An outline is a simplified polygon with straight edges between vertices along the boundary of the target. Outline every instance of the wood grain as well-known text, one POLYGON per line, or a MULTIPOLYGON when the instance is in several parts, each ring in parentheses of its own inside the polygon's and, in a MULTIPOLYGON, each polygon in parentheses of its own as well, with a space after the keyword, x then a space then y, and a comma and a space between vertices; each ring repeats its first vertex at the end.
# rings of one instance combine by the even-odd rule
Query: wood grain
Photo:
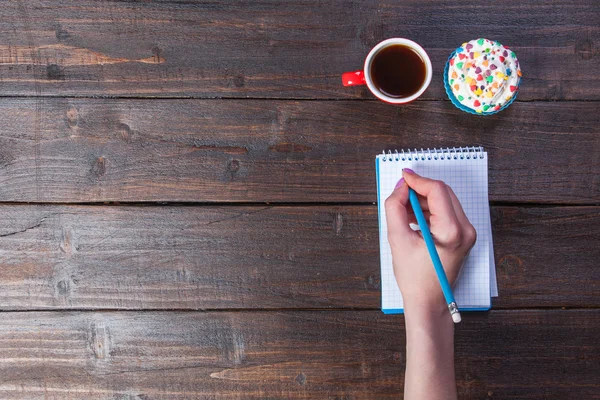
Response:
MULTIPOLYGON (((137 207, 95 206, 0 206, 0 288, 0 310, 55 309, 218 309, 380 308, 379 241, 376 206, 286 207, 137 207)), ((595 243, 600 241, 600 207, 493 207, 492 212, 500 297, 493 301, 494 308, 551 307, 599 307, 600 271, 597 267, 600 253, 595 243)))
MULTIPOLYGON (((0 326, 0 374, 0 396, 4 399, 241 399, 397 399, 402 392, 405 352, 402 316, 385 316, 378 311, 348 312, 297 312, 218 313, 130 312, 108 313, 12 313, 0 326)), ((498 311, 467 315, 456 329, 456 367, 459 399, 521 399, 574 398, 599 399, 600 387, 596 374, 600 366, 600 346, 597 333, 600 328, 600 311, 498 311)))
POLYGON ((37 202, 171 201, 180 202, 376 202, 374 157, 384 149, 482 145, 489 151, 490 199, 494 201, 589 204, 600 204, 600 130, 597 120, 597 105, 593 102, 552 103, 546 102, 519 103, 497 116, 477 118, 455 109, 449 102, 420 102, 400 108, 374 102, 338 101, 208 100, 122 100, 56 99, 5 99, 0 105, 0 120, 4 122, 0 141, 0 201, 37 202))
POLYGON ((468 0, 453 4, 415 0, 297 1, 288 0, 209 2, 194 1, 108 2, 62 0, 51 2, 5 2, 1 14, 0 72, 3 95, 50 96, 144 96, 300 98, 372 98, 364 88, 350 89, 341 87, 340 73, 360 69, 368 52, 377 42, 390 37, 406 37, 416 40, 429 52, 433 65, 433 82, 423 98, 430 99, 446 98, 442 83, 443 67, 450 53, 463 42, 480 36, 498 40, 514 49, 521 63, 525 78, 519 96, 521 100, 572 100, 577 99, 598 100, 600 96, 600 26, 600 11, 595 0, 552 0, 541 2, 503 1, 501 5, 468 0))

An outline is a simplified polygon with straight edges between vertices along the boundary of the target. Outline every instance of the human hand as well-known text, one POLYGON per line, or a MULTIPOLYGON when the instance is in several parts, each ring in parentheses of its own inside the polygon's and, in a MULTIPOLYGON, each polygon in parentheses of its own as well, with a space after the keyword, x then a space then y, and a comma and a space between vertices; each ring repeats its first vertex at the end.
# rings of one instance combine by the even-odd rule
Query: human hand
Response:
POLYGON ((403 169, 403 177, 385 203, 388 238, 391 249, 395 277, 403 297, 405 310, 424 307, 429 310, 447 310, 442 291, 425 243, 420 233, 413 231, 408 224, 417 222, 408 197, 408 186, 417 192, 425 216, 430 226, 430 230, 447 277, 451 285, 455 282, 466 256, 476 242, 476 231, 467 218, 456 196, 450 187, 443 182, 422 177, 408 169, 403 169))

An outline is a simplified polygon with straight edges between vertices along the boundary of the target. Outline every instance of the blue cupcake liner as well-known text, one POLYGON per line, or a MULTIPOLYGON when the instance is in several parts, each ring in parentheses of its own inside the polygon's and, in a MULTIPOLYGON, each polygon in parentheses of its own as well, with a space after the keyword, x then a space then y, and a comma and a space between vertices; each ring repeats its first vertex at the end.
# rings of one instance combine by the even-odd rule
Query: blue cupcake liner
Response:
POLYGON ((457 51, 453 51, 445 64, 443 80, 446 93, 453 105, 457 108, 465 112, 475 115, 481 116, 485 116, 495 114, 503 110, 513 103, 517 97, 518 93, 518 89, 520 85, 522 78, 519 79, 517 85, 517 89, 511 99, 503 106, 498 110, 491 111, 479 113, 475 111, 475 110, 464 105, 455 97, 450 86, 448 78, 449 65, 450 61, 455 55, 457 51))

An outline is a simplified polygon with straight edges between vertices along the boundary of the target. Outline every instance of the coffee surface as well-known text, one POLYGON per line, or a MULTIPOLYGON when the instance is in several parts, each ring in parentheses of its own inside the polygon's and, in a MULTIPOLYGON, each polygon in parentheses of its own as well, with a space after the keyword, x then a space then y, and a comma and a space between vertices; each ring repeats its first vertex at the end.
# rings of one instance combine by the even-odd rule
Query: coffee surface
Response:
POLYGON ((389 97, 400 98, 404 98, 409 97, 417 93, 424 83, 426 76, 426 67, 425 63, 419 54, 411 48, 403 45, 392 45, 382 49, 375 55, 371 64, 371 78, 376 88, 389 97))

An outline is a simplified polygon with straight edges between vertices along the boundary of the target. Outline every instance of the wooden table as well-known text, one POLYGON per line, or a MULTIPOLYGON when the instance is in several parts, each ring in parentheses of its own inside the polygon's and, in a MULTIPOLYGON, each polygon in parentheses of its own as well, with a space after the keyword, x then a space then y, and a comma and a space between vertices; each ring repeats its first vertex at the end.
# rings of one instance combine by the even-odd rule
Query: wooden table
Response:
POLYGON ((208 2, 193 1, 113 2, 65 1, 5 1, 0 12, 0 118, 3 127, 0 136, 0 399, 396 399, 402 394, 405 354, 402 316, 384 316, 380 310, 380 284, 374 155, 385 149, 481 144, 489 153, 493 230, 500 296, 490 312, 467 314, 456 330, 456 368, 461 399, 599 399, 600 391, 600 9, 597 0, 564 1, 438 2, 417 0, 208 2), (446 98, 442 83, 442 67, 451 50, 466 40, 484 36, 514 47, 525 75, 518 101, 499 115, 478 118, 456 110, 446 98), (434 81, 419 102, 397 108, 377 101, 363 88, 342 88, 340 74, 360 67, 370 47, 388 37, 408 37, 422 44, 432 57, 434 81))

